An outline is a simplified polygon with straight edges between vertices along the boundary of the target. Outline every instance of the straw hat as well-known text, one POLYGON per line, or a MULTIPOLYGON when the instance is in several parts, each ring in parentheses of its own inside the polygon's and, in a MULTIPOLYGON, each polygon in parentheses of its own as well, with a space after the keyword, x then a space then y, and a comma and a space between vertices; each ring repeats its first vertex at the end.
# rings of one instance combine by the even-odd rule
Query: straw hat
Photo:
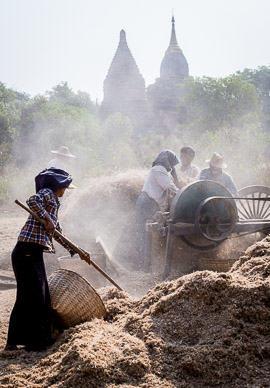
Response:
POLYGON ((68 187, 65 188, 67 189, 76 189, 77 187, 71 183, 70 183, 68 187))
POLYGON ((69 152, 69 148, 65 146, 61 146, 57 151, 52 150, 51 152, 56 154, 68 157, 76 157, 69 152))
POLYGON ((222 155, 216 152, 214 152, 211 157, 212 158, 205 161, 211 166, 219 168, 226 168, 227 166, 224 162, 223 157, 222 155))

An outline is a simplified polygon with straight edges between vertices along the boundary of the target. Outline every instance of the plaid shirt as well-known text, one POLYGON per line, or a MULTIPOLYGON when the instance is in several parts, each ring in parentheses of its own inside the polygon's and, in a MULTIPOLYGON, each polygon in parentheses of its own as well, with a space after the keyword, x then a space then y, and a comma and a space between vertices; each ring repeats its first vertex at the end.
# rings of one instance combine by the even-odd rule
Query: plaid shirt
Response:
MULTIPOLYGON (((30 209, 38 215, 41 219, 45 219, 45 215, 48 214, 55 225, 55 229, 62 233, 62 230, 59 223, 58 218, 58 211, 60 204, 58 198, 51 189, 41 189, 38 193, 32 196, 26 201, 30 209)), ((43 224, 41 223, 30 214, 27 220, 19 235, 18 241, 36 243, 41 245, 44 247, 44 251, 51 253, 55 253, 55 249, 52 240, 53 234, 48 232, 45 228, 43 224)), ((64 241, 58 236, 54 236, 54 239, 66 249, 70 252, 72 257, 76 252, 64 241)))

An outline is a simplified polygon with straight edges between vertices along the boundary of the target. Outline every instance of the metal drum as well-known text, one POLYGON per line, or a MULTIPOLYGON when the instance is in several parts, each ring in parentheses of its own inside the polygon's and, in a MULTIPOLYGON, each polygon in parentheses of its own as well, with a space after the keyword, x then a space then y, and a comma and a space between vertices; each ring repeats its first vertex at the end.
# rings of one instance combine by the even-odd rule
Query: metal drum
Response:
POLYGON ((196 249, 205 250, 213 249, 220 243, 226 239, 232 231, 237 219, 237 207, 231 193, 222 185, 213 181, 195 181, 184 187, 181 191, 177 193, 172 203, 170 211, 170 218, 175 227, 177 233, 186 244, 196 249), (184 225, 192 225, 191 232, 180 232, 185 231, 184 225))
MULTIPOLYGON (((195 224, 196 212, 199 206, 202 202, 210 197, 232 197, 232 194, 222 185, 216 182, 212 181, 197 181, 191 183, 183 188, 182 190, 177 193, 172 203, 170 210, 170 217, 174 223, 179 222, 183 222, 195 224)), ((234 199, 229 199, 228 202, 230 202, 234 209, 237 214, 237 208, 234 199)), ((224 205, 221 202, 218 206, 221 213, 225 211, 224 205)), ((207 211, 207 208, 203 210, 207 211)))

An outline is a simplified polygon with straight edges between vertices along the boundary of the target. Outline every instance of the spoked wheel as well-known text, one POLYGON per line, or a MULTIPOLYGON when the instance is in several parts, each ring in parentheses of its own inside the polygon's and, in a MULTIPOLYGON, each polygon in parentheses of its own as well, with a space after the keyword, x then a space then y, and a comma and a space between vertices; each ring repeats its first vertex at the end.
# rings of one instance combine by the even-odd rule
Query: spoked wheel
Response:
POLYGON ((242 197, 251 198, 258 198, 261 200, 255 200, 249 201, 251 200, 240 199, 236 201, 237 205, 238 214, 239 220, 260 219, 270 219, 270 201, 262 199, 270 197, 270 187, 266 186, 249 186, 239 190, 239 197, 244 198, 242 197))
POLYGON ((236 221, 236 212, 234 207, 231 202, 223 198, 219 197, 212 197, 204 200, 199 206, 196 211, 195 218, 195 226, 199 234, 203 236, 208 240, 217 242, 225 240, 231 233, 235 225, 236 221))

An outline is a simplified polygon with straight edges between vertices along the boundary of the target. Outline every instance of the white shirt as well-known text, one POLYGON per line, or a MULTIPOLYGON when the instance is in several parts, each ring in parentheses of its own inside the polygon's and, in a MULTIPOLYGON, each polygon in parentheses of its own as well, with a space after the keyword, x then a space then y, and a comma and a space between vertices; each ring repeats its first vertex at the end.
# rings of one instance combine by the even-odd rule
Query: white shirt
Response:
POLYGON ((168 211, 168 199, 169 191, 176 193, 178 189, 173 182, 167 170, 162 166, 158 165, 151 168, 148 174, 142 190, 146 192, 150 198, 154 199, 159 205, 161 211, 168 211))
POLYGON ((183 166, 177 166, 175 167, 180 187, 181 188, 190 183, 198 179, 200 172, 200 168, 195 165, 191 163, 187 168, 183 166))
POLYGON ((56 158, 52 159, 52 160, 48 162, 47 168, 52 168, 52 167, 66 171, 66 166, 64 162, 60 159, 59 158, 56 158))
POLYGON ((177 173, 178 179, 181 179, 190 178, 194 180, 199 177, 200 172, 200 168, 195 165, 191 163, 187 168, 182 166, 181 167, 176 166, 175 168, 177 173))

